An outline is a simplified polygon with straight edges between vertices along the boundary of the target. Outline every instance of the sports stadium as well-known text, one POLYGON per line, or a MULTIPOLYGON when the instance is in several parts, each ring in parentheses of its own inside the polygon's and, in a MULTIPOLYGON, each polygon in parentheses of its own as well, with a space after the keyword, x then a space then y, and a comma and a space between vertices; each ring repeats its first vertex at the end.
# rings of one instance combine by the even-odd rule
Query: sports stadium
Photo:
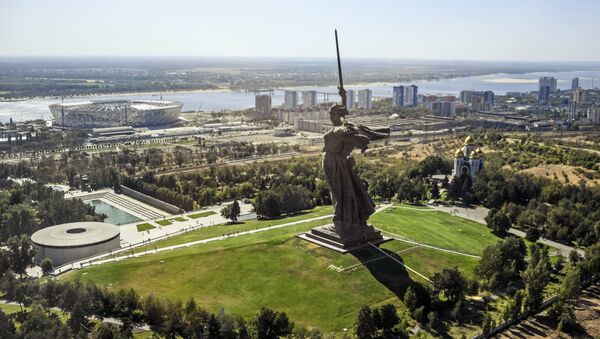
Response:
POLYGON ((49 108, 54 118, 54 124, 61 126, 75 128, 98 128, 107 127, 130 126, 137 127, 169 125, 178 121, 182 106, 180 102, 173 101, 141 100, 111 100, 109 101, 92 101, 59 103, 50 105, 49 108))

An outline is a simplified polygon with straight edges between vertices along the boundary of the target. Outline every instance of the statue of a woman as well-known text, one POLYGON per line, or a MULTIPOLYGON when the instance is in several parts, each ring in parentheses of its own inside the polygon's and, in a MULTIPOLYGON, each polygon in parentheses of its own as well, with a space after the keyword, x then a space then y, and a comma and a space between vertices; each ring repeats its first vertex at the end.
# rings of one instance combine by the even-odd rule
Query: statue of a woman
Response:
POLYGON ((375 211, 373 203, 369 197, 365 186, 355 171, 355 162, 351 152, 356 148, 365 151, 370 141, 384 138, 389 136, 389 129, 373 130, 361 125, 343 121, 348 112, 347 108, 342 105, 334 105, 329 109, 330 118, 334 127, 324 135, 324 143, 323 166, 326 179, 330 189, 334 210, 333 225, 329 227, 329 231, 335 232, 344 242, 355 243, 370 241, 369 237, 374 231, 373 227, 367 225, 367 220, 375 211))

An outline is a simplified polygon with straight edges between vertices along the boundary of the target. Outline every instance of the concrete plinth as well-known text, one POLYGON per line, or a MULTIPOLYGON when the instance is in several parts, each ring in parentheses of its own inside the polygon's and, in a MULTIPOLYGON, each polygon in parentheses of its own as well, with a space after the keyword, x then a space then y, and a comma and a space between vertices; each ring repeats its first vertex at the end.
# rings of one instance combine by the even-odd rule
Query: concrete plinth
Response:
POLYGON ((316 227, 305 233, 299 234, 298 237, 316 244, 336 251, 344 254, 354 250, 374 244, 375 245, 391 240, 391 238, 383 236, 380 231, 371 226, 367 226, 362 233, 353 237, 349 237, 343 238, 334 231, 330 225, 316 227))

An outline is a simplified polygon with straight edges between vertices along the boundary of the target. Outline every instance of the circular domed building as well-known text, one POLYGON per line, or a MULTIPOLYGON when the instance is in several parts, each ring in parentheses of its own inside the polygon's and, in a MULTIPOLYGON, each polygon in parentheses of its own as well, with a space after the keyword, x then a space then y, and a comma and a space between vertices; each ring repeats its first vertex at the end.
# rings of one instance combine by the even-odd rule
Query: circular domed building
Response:
POLYGON ((37 253, 34 259, 38 264, 45 258, 51 259, 55 267, 120 248, 120 231, 119 227, 108 223, 96 222, 76 222, 47 227, 36 232, 30 237, 37 249, 37 253))

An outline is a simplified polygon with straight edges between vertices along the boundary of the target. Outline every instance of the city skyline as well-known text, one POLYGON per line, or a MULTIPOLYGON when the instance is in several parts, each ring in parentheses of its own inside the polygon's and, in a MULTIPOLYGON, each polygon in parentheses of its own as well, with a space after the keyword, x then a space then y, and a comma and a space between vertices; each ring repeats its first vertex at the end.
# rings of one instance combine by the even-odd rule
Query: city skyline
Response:
POLYGON ((592 43, 597 27, 595 17, 600 11, 600 3, 588 0, 563 3, 557 1, 493 2, 460 1, 456 2, 428 1, 420 3, 381 1, 367 6, 357 1, 319 3, 309 0, 298 6, 272 1, 213 3, 200 3, 182 0, 168 2, 150 1, 102 1, 81 2, 62 0, 53 2, 0 0, 0 28, 5 34, 0 35, 0 56, 203 56, 324 58, 332 55, 333 28, 339 28, 342 57, 347 58, 369 58, 507 61, 600 61, 600 46, 592 43), (411 34, 403 34, 399 40, 396 33, 399 27, 410 28, 411 34))

